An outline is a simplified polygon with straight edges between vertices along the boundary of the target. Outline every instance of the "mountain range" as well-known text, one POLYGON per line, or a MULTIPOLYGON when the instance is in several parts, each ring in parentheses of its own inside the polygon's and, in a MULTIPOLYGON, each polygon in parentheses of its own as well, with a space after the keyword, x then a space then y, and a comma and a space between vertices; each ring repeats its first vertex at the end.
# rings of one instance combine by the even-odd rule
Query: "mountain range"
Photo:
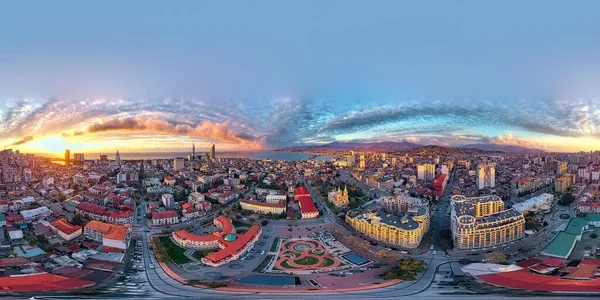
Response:
MULTIPOLYGON (((432 147, 414 143, 406 142, 344 142, 336 141, 327 144, 319 145, 310 145, 277 149, 278 151, 311 152, 325 152, 346 151, 350 150, 372 152, 386 152, 403 151, 428 147, 432 147)), ((471 149, 489 152, 529 153, 535 153, 544 152, 544 151, 537 149, 513 145, 506 145, 487 143, 479 143, 475 144, 471 144, 455 147, 442 147, 444 148, 471 149)))

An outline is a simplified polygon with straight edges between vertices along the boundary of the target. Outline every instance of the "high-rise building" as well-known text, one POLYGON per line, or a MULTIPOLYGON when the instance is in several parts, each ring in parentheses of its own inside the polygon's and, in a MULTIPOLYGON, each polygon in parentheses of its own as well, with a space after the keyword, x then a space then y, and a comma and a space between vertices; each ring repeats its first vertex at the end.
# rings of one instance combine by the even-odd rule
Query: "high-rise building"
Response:
POLYGON ((174 159, 174 165, 173 169, 176 171, 182 170, 184 167, 184 158, 182 157, 178 157, 174 159))
POLYGON ((161 201, 166 208, 172 208, 174 203, 174 199, 173 195, 169 194, 162 194, 161 199, 161 201))
POLYGON ((70 164, 70 149, 66 149, 65 152, 65 164, 68 165, 70 164))
POLYGON ((391 159, 391 165, 392 167, 396 167, 397 162, 397 158, 394 156, 392 156, 391 159))
POLYGON ((74 160, 80 162, 84 161, 85 160, 84 158, 84 154, 82 153, 75 153, 74 156, 74 160))
POLYGON ((477 176, 478 188, 481 189, 488 187, 494 188, 495 186, 495 165, 491 163, 487 164, 479 164, 477 168, 477 176))
POLYGON ((435 165, 433 164, 423 164, 417 166, 417 178, 420 180, 433 180, 435 176, 435 165))
POLYGON ((192 149, 192 159, 194 159, 195 161, 196 157, 195 149, 195 145, 193 142, 192 149))
POLYGON ((212 144, 209 155, 209 159, 212 161, 214 161, 215 157, 215 144, 212 144))
POLYGON ((108 159, 108 155, 104 154, 100 154, 100 161, 107 161, 108 159))
POLYGON ((116 164, 119 165, 121 164, 120 155, 119 151, 117 150, 115 158, 116 164))
POLYGON ((360 157, 359 168, 364 170, 366 167, 366 163, 364 154, 361 154, 360 157))
POLYGON ((557 161, 556 164, 556 173, 557 175, 561 175, 567 173, 568 167, 568 163, 566 162, 561 161, 557 161))

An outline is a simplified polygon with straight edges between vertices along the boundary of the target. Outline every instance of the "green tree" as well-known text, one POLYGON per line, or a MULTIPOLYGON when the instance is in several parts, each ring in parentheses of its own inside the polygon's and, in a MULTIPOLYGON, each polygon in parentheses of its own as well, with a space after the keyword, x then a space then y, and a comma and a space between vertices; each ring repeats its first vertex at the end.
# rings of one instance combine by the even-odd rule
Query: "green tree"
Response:
POLYGON ((84 227, 87 223, 88 222, 81 214, 77 213, 75 214, 74 214, 71 220, 71 223, 75 225, 78 225, 84 227))
POLYGON ((506 263, 508 258, 504 253, 498 252, 493 252, 486 254, 486 258, 485 260, 490 263, 501 264, 506 263))
POLYGON ((398 266, 383 274, 383 279, 400 279, 408 281, 411 280, 415 280, 418 273, 424 271, 425 262, 421 260, 410 258, 406 259, 400 259, 398 266))
POLYGON ((528 216, 524 218, 526 222, 525 226, 527 230, 538 230, 542 227, 542 223, 535 217, 531 216, 528 216))

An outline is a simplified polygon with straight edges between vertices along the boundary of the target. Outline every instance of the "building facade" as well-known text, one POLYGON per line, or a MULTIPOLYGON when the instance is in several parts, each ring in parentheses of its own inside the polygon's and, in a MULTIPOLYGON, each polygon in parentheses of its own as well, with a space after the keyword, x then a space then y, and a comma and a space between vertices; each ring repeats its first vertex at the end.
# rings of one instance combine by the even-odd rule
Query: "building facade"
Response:
POLYGON ((482 189, 486 187, 495 188, 495 165, 490 163, 488 164, 482 164, 478 165, 477 170, 477 177, 478 189, 482 189))
POLYGON ((394 216, 390 214, 383 214, 367 213, 359 215, 353 218, 348 215, 346 217, 346 222, 356 230, 374 239, 388 244, 410 249, 418 247, 426 230, 423 221, 429 217, 423 208, 414 207, 402 217, 394 216))
POLYGON ((328 200, 337 207, 341 207, 346 206, 349 204, 349 197, 347 189, 345 185, 343 192, 340 187, 335 191, 330 192, 328 195, 328 200))
POLYGON ((505 209, 503 201, 496 195, 468 198, 461 195, 456 195, 451 197, 451 220, 454 244, 454 248, 463 250, 488 248, 508 243, 524 237, 525 223, 525 219, 521 213, 513 209, 505 209))
POLYGON ((277 203, 261 202, 250 199, 242 199, 240 202, 241 208, 244 210, 249 210, 257 213, 266 214, 280 214, 286 212, 286 205, 285 200, 281 200, 277 203))

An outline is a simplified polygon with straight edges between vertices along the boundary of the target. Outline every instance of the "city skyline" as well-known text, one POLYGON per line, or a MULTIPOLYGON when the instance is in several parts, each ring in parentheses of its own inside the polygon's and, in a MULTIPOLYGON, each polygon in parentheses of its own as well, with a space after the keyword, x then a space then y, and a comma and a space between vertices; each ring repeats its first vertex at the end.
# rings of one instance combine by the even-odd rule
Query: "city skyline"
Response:
POLYGON ((600 40, 593 29, 598 25, 590 7, 599 7, 595 2, 575 7, 557 2, 543 2, 545 14, 539 15, 539 3, 519 3, 518 11, 508 2, 494 5, 472 2, 462 7, 438 2, 439 10, 428 11, 429 5, 389 2, 377 7, 355 1, 323 3, 315 10, 315 2, 284 4, 265 0, 231 12, 226 5, 189 2, 176 7, 156 1, 143 1, 145 14, 136 13, 141 2, 121 3, 118 12, 109 4, 76 3, 63 10, 60 6, 40 3, 34 7, 11 2, 0 20, 4 46, 0 51, 0 147, 38 153, 61 153, 66 149, 86 153, 122 151, 129 152, 187 150, 194 141, 201 150, 216 144, 223 150, 257 150, 342 141, 406 141, 426 145, 457 146, 476 143, 517 145, 561 152, 600 150, 600 96, 596 82, 600 75, 600 40), (102 17, 107 14, 115 14, 111 20, 102 17), (334 13, 343 8, 343 14, 334 13))

